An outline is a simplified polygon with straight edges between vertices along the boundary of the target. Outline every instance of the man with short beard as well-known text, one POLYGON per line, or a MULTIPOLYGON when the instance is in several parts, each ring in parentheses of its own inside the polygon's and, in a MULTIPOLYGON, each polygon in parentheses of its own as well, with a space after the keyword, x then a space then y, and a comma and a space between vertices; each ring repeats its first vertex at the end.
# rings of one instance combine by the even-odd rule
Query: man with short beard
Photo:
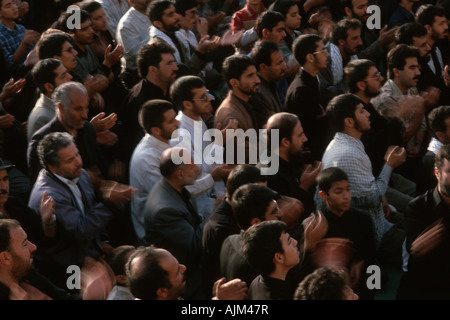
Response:
POLYGON ((209 40, 209 34, 201 38, 194 52, 189 55, 187 50, 184 46, 182 41, 177 36, 176 31, 179 31, 181 27, 179 14, 176 12, 174 2, 170 0, 156 0, 151 3, 149 9, 149 17, 152 24, 149 31, 150 35, 150 41, 159 41, 167 43, 172 46, 175 50, 174 56, 177 63, 185 64, 188 68, 191 74, 196 75, 203 69, 208 61, 205 55, 207 51, 217 48, 220 42, 220 37, 209 40))
POLYGON ((448 289, 450 285, 450 278, 448 272, 450 265, 450 258, 449 225, 448 214, 450 210, 450 145, 443 145, 436 155, 434 172, 437 180, 437 186, 411 201, 406 211, 405 230, 407 234, 406 245, 411 255, 408 264, 408 272, 403 275, 398 291, 397 299, 419 299, 446 300, 450 299, 450 293, 448 289))

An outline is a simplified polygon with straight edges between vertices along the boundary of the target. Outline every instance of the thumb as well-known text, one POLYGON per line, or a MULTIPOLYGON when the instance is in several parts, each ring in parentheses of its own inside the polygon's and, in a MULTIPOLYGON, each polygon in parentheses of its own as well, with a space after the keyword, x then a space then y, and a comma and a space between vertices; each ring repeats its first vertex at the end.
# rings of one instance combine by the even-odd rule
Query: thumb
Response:
POLYGON ((202 37, 199 42, 203 42, 209 39, 211 37, 208 35, 206 35, 202 37))

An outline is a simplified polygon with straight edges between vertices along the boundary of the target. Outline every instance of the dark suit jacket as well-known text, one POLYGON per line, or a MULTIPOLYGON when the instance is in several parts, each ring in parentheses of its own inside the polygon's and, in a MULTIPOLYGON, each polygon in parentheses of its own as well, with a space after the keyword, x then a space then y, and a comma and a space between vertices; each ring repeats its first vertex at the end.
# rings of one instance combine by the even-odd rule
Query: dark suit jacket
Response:
MULTIPOLYGON (((146 231, 145 238, 147 245, 153 244, 159 247, 164 248, 173 254, 181 264, 187 265, 187 279, 186 290, 183 298, 187 299, 191 298, 199 298, 199 293, 203 297, 201 278, 201 265, 203 249, 202 246, 202 237, 203 227, 205 222, 197 212, 194 214, 190 212, 188 207, 178 192, 169 185, 169 184, 163 177, 152 189, 147 199, 144 212, 145 226, 146 231)), ((197 210, 194 199, 189 196, 189 201, 196 212, 197 210)))

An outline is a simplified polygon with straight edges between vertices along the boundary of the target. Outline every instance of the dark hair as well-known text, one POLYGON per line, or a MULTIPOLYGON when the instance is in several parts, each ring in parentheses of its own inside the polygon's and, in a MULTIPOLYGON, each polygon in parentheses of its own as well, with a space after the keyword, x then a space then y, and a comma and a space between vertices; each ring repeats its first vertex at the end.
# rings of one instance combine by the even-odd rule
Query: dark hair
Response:
POLYGON ((427 35, 427 29, 421 24, 415 22, 412 22, 401 25, 399 28, 396 32, 395 37, 395 43, 398 44, 402 44, 413 45, 413 37, 422 37, 427 35))
POLYGON ((306 55, 316 52, 318 47, 317 42, 322 41, 323 43, 323 39, 320 36, 312 34, 305 34, 299 36, 294 40, 292 48, 294 56, 299 64, 303 66, 306 62, 306 55))
POLYGON ((6 251, 10 249, 10 242, 11 240, 10 231, 12 228, 16 228, 21 226, 21 225, 18 220, 12 219, 0 219, 0 252, 6 251))
POLYGON ((447 129, 446 123, 446 119, 450 117, 450 106, 441 106, 436 108, 435 108, 429 113, 428 117, 428 121, 431 132, 433 136, 436 136, 436 132, 445 132, 447 129))
POLYGON ((169 101, 157 99, 153 99, 145 102, 141 107, 139 114, 139 122, 140 126, 144 129, 146 133, 151 133, 151 128, 156 127, 162 128, 162 124, 164 121, 164 113, 171 109, 174 109, 173 104, 169 101))
POLYGON ((130 245, 120 245, 122 246, 115 247, 111 252, 106 255, 106 261, 113 271, 116 276, 121 275, 126 275, 125 266, 128 260, 127 258, 130 253, 135 251, 136 249, 134 246, 130 245))
POLYGON ((186 11, 187 11, 198 6, 198 4, 197 0, 175 0, 175 11, 179 14, 184 16, 186 11))
MULTIPOLYGON (((59 17, 58 21, 57 28, 65 32, 69 33, 71 32, 76 33, 77 28, 69 29, 68 24, 68 19, 72 17, 73 13, 71 12, 65 12, 59 17)), ((85 22, 86 21, 91 19, 90 17, 90 13, 84 10, 79 10, 80 14, 80 24, 85 22)))
POLYGON ((184 76, 179 78, 171 85, 170 90, 170 95, 171 99, 176 107, 180 110, 184 110, 183 101, 188 101, 193 99, 193 89, 197 89, 205 87, 205 83, 200 77, 188 75, 189 76, 184 76))
POLYGON ((231 200, 234 193, 240 186, 250 183, 265 182, 267 181, 267 176, 261 174, 261 170, 257 166, 248 164, 243 164, 235 167, 230 173, 227 180, 226 185, 226 195, 229 200, 231 200))
POLYGON ((232 55, 227 57, 224 61, 222 67, 222 72, 226 82, 231 89, 230 80, 233 79, 240 79, 242 75, 246 70, 250 66, 255 66, 256 69, 256 64, 254 60, 246 55, 242 54, 238 54, 236 55, 232 55))
POLYGON ((349 286, 343 271, 334 269, 329 267, 321 267, 305 277, 299 284, 294 294, 294 300, 340 300, 344 299, 343 290, 349 286))
POLYGON ((435 5, 428 4, 426 5, 421 5, 416 12, 415 17, 415 21, 423 26, 428 25, 432 26, 435 20, 435 17, 447 17, 447 11, 442 7, 435 5))
POLYGON ((266 127, 267 131, 268 141, 269 145, 271 144, 272 130, 278 130, 279 138, 278 145, 281 145, 282 138, 285 138, 291 141, 292 135, 294 129, 300 121, 297 115, 291 113, 285 112, 280 112, 273 115, 268 119, 266 127))
POLYGON ((39 59, 53 58, 53 57, 62 55, 62 49, 65 42, 69 42, 69 43, 73 44, 73 38, 66 33, 62 31, 58 31, 44 36, 40 38, 36 45, 36 49, 39 59))
POLYGON ((155 0, 150 3, 149 8, 149 18, 152 24, 156 21, 162 21, 163 12, 167 9, 171 7, 172 5, 175 6, 175 2, 171 0, 155 0))
POLYGON ((162 288, 171 288, 171 283, 169 277, 168 272, 160 266, 160 259, 164 256, 163 252, 157 250, 153 245, 148 247, 139 247, 130 257, 125 267, 127 278, 127 283, 130 290, 134 297, 144 300, 155 300, 157 297, 157 289, 162 288))
POLYGON ((43 139, 39 142, 38 146, 37 151, 39 158, 42 167, 46 168, 50 165, 55 166, 59 166, 60 160, 58 154, 61 149, 75 143, 74 139, 69 133, 65 132, 52 132, 45 135, 43 139))
POLYGON ((346 40, 348 35, 347 36, 347 31, 350 30, 362 29, 362 23, 357 19, 343 19, 338 22, 337 23, 333 30, 331 42, 336 45, 338 45, 339 41, 337 40, 346 40))
POLYGON ((286 16, 292 6, 297 6, 297 3, 295 1, 291 0, 277 0, 271 4, 268 9, 269 10, 278 12, 286 16))
POLYGON ((395 68, 399 70, 403 70, 406 64, 406 59, 411 57, 415 57, 419 62, 420 58, 420 53, 419 49, 409 45, 403 44, 399 44, 388 52, 387 59, 388 71, 388 75, 390 79, 394 79, 394 73, 393 69, 395 68))
POLYGON ((273 28, 277 26, 279 22, 284 22, 285 20, 285 16, 279 12, 267 10, 265 11, 259 15, 256 21, 255 30, 257 34, 259 39, 263 39, 263 29, 267 29, 271 32, 273 28))
POLYGON ((345 66, 344 71, 348 88, 350 93, 357 93, 359 90, 357 86, 357 82, 364 81, 368 74, 370 67, 376 67, 376 65, 373 61, 366 59, 357 59, 351 61, 345 66))
POLYGON ((91 0, 85 0, 81 2, 80 7, 83 10, 91 14, 95 11, 99 9, 103 8, 101 4, 101 3, 91 0))
POLYGON ((275 270, 274 255, 277 253, 282 253, 284 252, 280 238, 283 232, 287 232, 287 226, 284 222, 277 220, 273 220, 269 221, 263 221, 252 226, 244 232, 242 249, 248 263, 254 270, 263 276, 266 276, 275 270))
POLYGON ((275 43, 270 41, 259 41, 261 42, 257 42, 252 50, 252 57, 254 60, 256 64, 258 71, 259 69, 260 64, 264 64, 267 66, 271 66, 272 62, 271 57, 272 53, 274 53, 280 51, 280 50, 279 46, 275 43))
POLYGON ((246 230, 251 226, 252 219, 257 218, 261 220, 265 220, 265 214, 270 203, 278 198, 278 193, 267 187, 256 183, 248 183, 237 188, 233 194, 231 202, 236 219, 241 229, 246 230))
POLYGON ((357 105, 362 103, 361 99, 355 95, 350 93, 346 93, 337 96, 332 99, 328 104, 326 111, 327 116, 329 121, 333 126, 337 132, 342 132, 344 128, 344 122, 345 118, 350 118, 355 119, 355 113, 357 105))
POLYGON ((440 173, 444 163, 444 159, 447 159, 445 160, 450 161, 450 144, 446 144, 441 147, 435 156, 435 166, 439 171, 440 173))
POLYGON ((158 41, 154 41, 150 43, 143 46, 139 49, 136 62, 139 76, 143 79, 147 76, 149 67, 152 66, 159 68, 159 65, 162 60, 162 54, 174 54, 175 50, 170 45, 165 42, 158 41))
POLYGON ((345 180, 347 181, 349 180, 347 174, 341 169, 337 167, 329 167, 319 172, 319 173, 316 179, 319 190, 319 191, 323 191, 328 194, 328 192, 331 187, 333 183, 345 180))
POLYGON ((56 75, 55 71, 58 67, 62 65, 62 62, 56 59, 52 58, 47 58, 42 60, 39 60, 33 68, 31 72, 33 80, 35 84, 39 89, 41 93, 47 93, 45 89, 45 83, 50 83, 55 86, 55 79, 56 75))

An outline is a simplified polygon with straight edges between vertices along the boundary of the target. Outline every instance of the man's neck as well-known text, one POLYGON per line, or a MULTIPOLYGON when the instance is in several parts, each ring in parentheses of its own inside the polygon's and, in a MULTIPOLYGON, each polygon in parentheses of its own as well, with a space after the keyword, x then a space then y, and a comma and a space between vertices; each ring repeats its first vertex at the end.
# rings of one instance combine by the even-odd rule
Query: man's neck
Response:
POLYGON ((278 153, 279 157, 280 158, 289 163, 290 161, 290 157, 286 149, 282 148, 280 149, 278 149, 278 153))
POLYGON ((285 270, 285 268, 279 265, 277 267, 276 265, 274 272, 273 272, 268 275, 269 277, 285 281, 288 270, 285 270))
POLYGON ((271 84, 275 83, 276 82, 272 80, 269 74, 265 73, 258 73, 258 75, 268 83, 271 84))
POLYGON ((449 207, 450 207, 450 197, 447 196, 442 193, 441 190, 439 183, 438 184, 438 190, 441 197, 445 204, 449 207))
POLYGON ((183 190, 184 186, 181 185, 172 180, 168 179, 165 178, 166 182, 174 189, 181 194, 183 190))
POLYGON ((15 24, 14 20, 0 19, 0 21, 3 25, 12 30, 16 29, 15 28, 15 24))
POLYGON ((414 5, 414 2, 412 2, 408 0, 404 0, 400 2, 399 5, 411 13, 414 14, 413 10, 412 9, 414 5))
POLYGON ((86 52, 86 45, 84 44, 80 44, 82 43, 75 42, 75 46, 82 50, 84 52, 86 52))
POLYGON ((344 211, 337 210, 330 208, 327 204, 327 207, 328 211, 335 215, 339 217, 343 217, 341 216, 346 212, 344 211))
POLYGON ((70 128, 70 127, 65 124, 62 120, 60 116, 58 116, 58 120, 61 124, 67 131, 68 132, 75 138, 77 137, 77 129, 70 128))
POLYGON ((408 91, 409 88, 404 87, 401 83, 399 83, 397 79, 394 79, 393 81, 394 83, 399 89, 402 93, 403 95, 407 95, 408 91))
POLYGON ((147 75, 146 80, 147 80, 156 86, 160 88, 163 92, 164 96, 167 96, 167 92, 169 87, 169 85, 168 85, 163 82, 158 79, 160 78, 149 76, 151 75, 147 75))
POLYGON ((189 110, 185 109, 182 111, 184 115, 191 119, 195 121, 201 120, 202 119, 201 116, 189 110))
POLYGON ((344 50, 343 47, 338 47, 342 58, 343 64, 343 66, 345 66, 350 58, 350 54, 349 56, 344 50))
POLYGON ((359 131, 354 128, 343 128, 345 129, 341 132, 355 138, 359 140, 360 140, 362 136, 362 132, 359 131))
POLYGON ((371 98, 367 96, 362 92, 356 92, 358 93, 353 93, 362 100, 364 104, 368 105, 369 103, 370 105, 371 98))
POLYGON ((157 135, 152 135, 154 138, 164 143, 169 144, 169 140, 164 138, 164 137, 157 135))
POLYGON ((301 67, 303 70, 312 76, 315 77, 318 75, 319 71, 315 66, 309 63, 306 63, 305 65, 301 67))
POLYGON ((433 51, 435 49, 433 48, 436 42, 436 41, 429 33, 427 36, 427 41, 428 45, 432 48, 433 51))
POLYGON ((232 93, 237 97, 242 100, 246 102, 248 102, 250 98, 250 95, 244 93, 238 89, 234 89, 236 90, 232 90, 232 93))

